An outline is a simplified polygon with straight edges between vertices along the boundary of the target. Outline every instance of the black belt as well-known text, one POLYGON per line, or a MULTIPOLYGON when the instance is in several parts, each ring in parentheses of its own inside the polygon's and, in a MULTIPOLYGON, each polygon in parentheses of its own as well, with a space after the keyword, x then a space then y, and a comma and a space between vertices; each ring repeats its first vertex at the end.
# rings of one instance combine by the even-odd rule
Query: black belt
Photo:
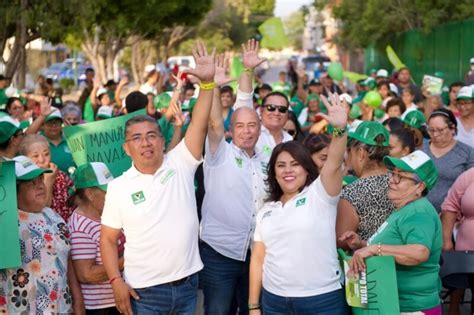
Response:
POLYGON ((188 276, 184 278, 167 283, 172 286, 177 286, 182 284, 189 280, 193 276, 191 275, 189 276, 188 276))

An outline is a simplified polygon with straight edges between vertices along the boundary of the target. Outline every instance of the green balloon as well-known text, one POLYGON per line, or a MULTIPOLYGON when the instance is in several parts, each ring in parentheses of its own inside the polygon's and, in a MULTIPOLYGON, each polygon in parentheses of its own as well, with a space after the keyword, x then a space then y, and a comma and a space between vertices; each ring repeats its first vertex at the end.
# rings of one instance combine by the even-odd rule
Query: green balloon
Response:
POLYGON ((373 108, 378 108, 382 103, 382 98, 380 94, 378 92, 374 91, 369 91, 365 96, 364 98, 364 102, 369 106, 373 108))
POLYGON ((361 116, 362 114, 361 110, 359 105, 355 104, 357 105, 353 105, 349 113, 349 117, 352 119, 355 119, 361 116))
POLYGON ((385 111, 379 108, 376 108, 374 111, 374 116, 378 119, 382 118, 383 116, 384 118, 385 112, 385 111))
POLYGON ((337 62, 332 62, 329 66, 327 71, 330 77, 334 80, 338 81, 342 81, 343 79, 343 68, 341 63, 337 62))
POLYGON ((171 97, 168 93, 164 92, 159 95, 156 95, 153 99, 153 103, 155 108, 158 109, 167 108, 171 99, 171 97))

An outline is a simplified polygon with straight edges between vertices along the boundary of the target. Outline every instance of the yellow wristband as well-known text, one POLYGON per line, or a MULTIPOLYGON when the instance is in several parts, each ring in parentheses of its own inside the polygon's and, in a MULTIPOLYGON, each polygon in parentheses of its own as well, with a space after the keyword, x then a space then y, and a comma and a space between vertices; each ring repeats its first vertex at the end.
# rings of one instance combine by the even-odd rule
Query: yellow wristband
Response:
POLYGON ((212 90, 216 87, 216 83, 215 82, 205 83, 201 83, 203 82, 199 83, 200 88, 204 90, 212 90))
POLYGON ((251 73, 253 73, 253 69, 249 68, 244 68, 244 72, 251 73))

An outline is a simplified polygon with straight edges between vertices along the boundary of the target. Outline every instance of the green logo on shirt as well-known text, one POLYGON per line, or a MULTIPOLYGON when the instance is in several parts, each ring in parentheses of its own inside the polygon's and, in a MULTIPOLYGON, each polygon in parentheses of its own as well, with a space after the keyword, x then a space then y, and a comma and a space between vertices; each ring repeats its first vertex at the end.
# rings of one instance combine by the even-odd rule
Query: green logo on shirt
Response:
POLYGON ((298 199, 296 202, 296 207, 302 206, 305 205, 306 199, 307 198, 300 198, 302 199, 298 199))
POLYGON ((132 200, 135 205, 141 203, 145 201, 145 199, 143 191, 141 191, 131 194, 132 200))
POLYGON ((241 168, 242 168, 243 164, 243 159, 241 158, 235 157, 235 161, 236 161, 238 167, 241 168))
POLYGON ((262 148, 263 153, 266 155, 271 156, 272 152, 272 150, 268 145, 264 145, 262 148))
POLYGON ((268 165, 268 163, 262 161, 261 164, 261 168, 262 172, 264 175, 268 175, 268 169, 267 171, 268 165))
POLYGON ((163 184, 165 184, 170 178, 176 174, 175 170, 171 169, 169 170, 168 170, 166 174, 160 179, 160 183, 163 184))

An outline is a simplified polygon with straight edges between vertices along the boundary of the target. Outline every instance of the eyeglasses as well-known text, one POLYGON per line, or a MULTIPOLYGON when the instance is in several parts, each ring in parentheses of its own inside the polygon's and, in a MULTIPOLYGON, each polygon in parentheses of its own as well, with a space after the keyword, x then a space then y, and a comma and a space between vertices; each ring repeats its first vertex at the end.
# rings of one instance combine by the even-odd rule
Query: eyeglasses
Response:
POLYGON ((287 133, 293 137, 295 136, 297 132, 296 131, 295 129, 284 129, 287 133))
POLYGON ((52 120, 45 122, 45 126, 46 125, 54 127, 58 127, 62 125, 62 121, 59 119, 56 119, 52 120))
POLYGON ((286 106, 275 105, 271 104, 266 104, 268 105, 264 105, 264 106, 268 112, 274 112, 277 108, 280 113, 286 113, 288 111, 288 107, 286 106))
POLYGON ((449 128, 449 126, 446 126, 446 127, 438 129, 428 127, 427 130, 428 133, 433 135, 436 134, 443 134, 447 128, 448 130, 449 128))
POLYGON ((140 145, 145 141, 150 142, 154 142, 161 136, 157 133, 149 133, 144 136, 138 135, 136 135, 128 139, 124 142, 132 142, 136 145, 140 145))
POLYGON ((399 184, 403 178, 404 179, 414 181, 415 183, 419 183, 421 181, 417 178, 411 178, 413 177, 404 176, 398 173, 394 173, 393 171, 389 171, 388 173, 389 179, 393 181, 394 184, 399 184))

